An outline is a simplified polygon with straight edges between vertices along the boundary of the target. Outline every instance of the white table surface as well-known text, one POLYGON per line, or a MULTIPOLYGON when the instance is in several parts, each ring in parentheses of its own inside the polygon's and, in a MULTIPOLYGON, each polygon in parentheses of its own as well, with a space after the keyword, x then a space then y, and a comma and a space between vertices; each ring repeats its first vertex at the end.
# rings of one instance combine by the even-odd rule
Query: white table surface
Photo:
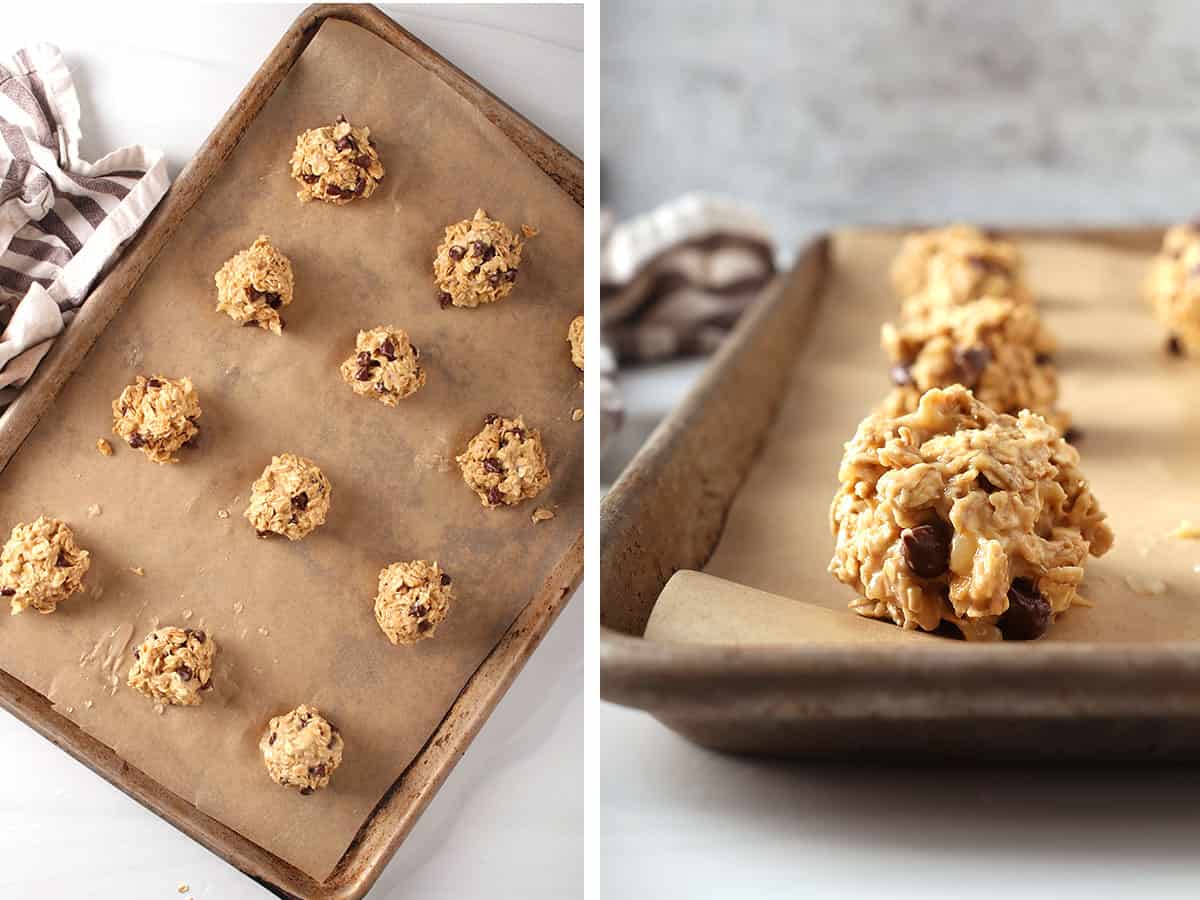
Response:
MULTIPOLYGON (((692 745, 641 711, 600 703, 600 875, 604 900, 648 897, 657 900, 852 898, 899 900, 1124 900, 1140 897, 1187 900, 1200 896, 1200 773, 1195 768, 1023 767, 1019 765, 947 768, 892 767, 866 754, 834 764, 758 760, 714 753, 692 745)), ((687 360, 625 371, 617 378, 626 399, 626 424, 602 458, 602 476, 612 480, 659 420, 677 405, 706 364, 703 360, 687 360)))
MULTIPOLYGON (((379 880, 371 898, 469 898, 513 896, 517 886, 525 899, 578 896, 583 870, 583 668, 582 663, 583 603, 575 597, 379 880)), ((75 74, 83 108, 84 158, 92 159, 129 142, 155 143, 167 152, 173 176, 186 163, 302 7, 289 5, 70 5, 44 2, 6 5, 0 57, 36 40, 59 44, 75 74)), ((272 896, 9 716, 0 713, 0 769, 10 774, 0 795, 0 898, 182 898, 237 900, 272 896)), ((391 16, 577 154, 583 149, 583 14, 579 7, 386 6, 391 16)))

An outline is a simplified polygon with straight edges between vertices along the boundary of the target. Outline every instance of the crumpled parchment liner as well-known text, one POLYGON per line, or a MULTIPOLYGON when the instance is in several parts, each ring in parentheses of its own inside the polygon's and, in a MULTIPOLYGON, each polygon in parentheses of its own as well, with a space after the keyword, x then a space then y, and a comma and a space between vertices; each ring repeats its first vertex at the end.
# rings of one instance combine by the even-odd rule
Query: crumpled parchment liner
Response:
MULTIPOLYGON (((1139 295, 1151 255, 1087 242, 1046 237, 1019 241, 1041 312, 1060 342, 1061 403, 1085 434, 1079 445, 1083 467, 1116 533, 1116 546, 1101 559, 1089 558, 1081 594, 1096 607, 1076 607, 1061 617, 1043 640, 1126 642, 1200 639, 1200 542, 1167 537, 1182 519, 1200 520, 1200 360, 1179 360, 1163 353, 1164 334, 1139 295)), ((798 353, 796 374, 768 440, 731 507, 725 529, 704 573, 766 592, 853 615, 846 607, 853 594, 825 571, 834 545, 827 518, 844 442, 888 388, 886 361, 878 345, 879 326, 899 310, 886 273, 900 238, 876 232, 847 231, 835 235, 834 268, 811 333, 798 353)), ((715 579, 688 581, 688 594, 673 591, 671 615, 647 629, 656 639, 714 641, 714 621, 747 613, 745 594, 715 579), (695 600, 695 616, 689 616, 681 605, 689 594, 695 600)), ((778 616, 779 627, 768 640, 762 629, 729 628, 728 642, 846 641, 848 630, 818 615, 778 616)))
POLYGON ((471 105, 401 52, 353 24, 329 20, 324 25, 103 336, 0 477, 0 530, 45 513, 65 518, 93 557, 88 594, 71 599, 53 617, 28 614, 0 622, 0 666, 54 701, 61 712, 175 793, 320 881, 328 875, 379 799, 420 749, 466 682, 582 529, 583 425, 570 419, 583 397, 565 338, 570 320, 582 310, 582 210, 471 105), (472 215, 478 205, 511 224, 538 226, 512 297, 479 310, 442 310, 435 299, 430 264, 445 223, 472 215), (112 459, 96 453, 96 437, 111 437, 111 402, 137 373, 191 376, 204 406, 199 446, 175 466, 156 466, 118 440, 112 459), (521 414, 543 433, 554 481, 542 497, 513 509, 488 511, 462 482, 453 459, 489 413, 521 414), (345 207, 298 203, 287 165, 297 133, 343 114, 370 127, 388 172, 374 197, 345 207), (160 623, 205 628, 220 643, 214 690, 201 708, 156 710, 123 684, 133 642, 160 623), (314 458, 333 482, 329 522, 301 543, 258 539, 242 515, 252 482, 274 453, 287 450, 314 458), (275 786, 266 775, 256 742, 268 718, 302 702, 316 703, 345 734, 346 756, 329 789, 305 798, 275 786), (266 232, 294 262, 297 292, 283 337, 237 325, 215 310, 213 274, 224 260, 266 232), (454 577, 459 602, 434 639, 406 649, 391 646, 374 621, 372 604, 380 567, 409 557, 435 559, 454 577), (409 331, 429 371, 427 387, 394 410, 356 396, 341 380, 337 365, 352 352, 357 329, 390 323, 409 331), (558 517, 535 526, 529 519, 535 505, 555 509, 558 517))

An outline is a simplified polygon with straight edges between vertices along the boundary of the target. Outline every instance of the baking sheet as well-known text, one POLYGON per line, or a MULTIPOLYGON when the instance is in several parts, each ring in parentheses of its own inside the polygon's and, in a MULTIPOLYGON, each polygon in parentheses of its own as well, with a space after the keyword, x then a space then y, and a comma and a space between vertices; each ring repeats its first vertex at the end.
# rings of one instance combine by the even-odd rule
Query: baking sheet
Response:
MULTIPOLYGON (((1184 519, 1200 520, 1200 468, 1195 465, 1200 426, 1200 363, 1168 357, 1163 351, 1164 334, 1139 296, 1151 255, 1092 243, 1045 237, 1019 241, 1042 314, 1060 341, 1061 402, 1083 431, 1082 466, 1116 533, 1116 545, 1104 558, 1089 558, 1082 594, 1096 606, 1075 608, 1062 617, 1043 640, 1116 642, 1200 639, 1200 543, 1166 536, 1184 519)), ((878 345, 879 327, 899 309, 886 273, 901 236, 851 231, 836 234, 833 245, 833 269, 810 333, 798 351, 794 379, 762 453, 733 502, 721 539, 704 572, 683 593, 673 588, 669 605, 653 613, 646 635, 661 640, 727 643, 746 642, 740 630, 712 628, 714 619, 752 613, 738 585, 849 615, 850 592, 825 571, 834 546, 827 519, 843 443, 888 388, 885 358, 878 345)), ((845 625, 817 614, 779 616, 777 630, 755 629, 753 642, 846 641, 845 625)), ((908 634, 908 640, 949 645, 926 635, 908 634)))
POLYGON ((582 308, 582 210, 470 104, 407 56, 354 24, 327 20, 46 416, 0 475, 0 528, 46 513, 67 519, 93 557, 88 593, 63 605, 55 616, 15 616, 0 629, 0 665, 54 702, 58 710, 175 793, 318 880, 328 875, 376 803, 420 749, 471 675, 582 529, 582 424, 570 420, 583 395, 565 338, 568 323, 582 308), (431 281, 431 256, 446 223, 471 215, 478 205, 511 224, 535 224, 543 233, 528 245, 519 286, 505 302, 476 310, 440 309, 431 281), (112 459, 95 452, 96 437, 111 436, 111 401, 138 372, 191 376, 203 402, 201 445, 176 466, 158 467, 118 442, 112 459), (486 511, 461 481, 453 459, 489 413, 521 414, 544 434, 553 481, 542 497, 511 510, 486 511), (286 166, 297 133, 341 114, 370 126, 388 173, 373 198, 345 207, 298 203, 286 166), (123 684, 133 643, 160 622, 205 628, 220 644, 213 691, 199 709, 156 710, 123 684), (287 450, 316 459, 334 484, 330 520, 303 542, 260 541, 242 516, 251 483, 273 454, 287 450), (305 797, 276 787, 266 776, 256 744, 267 719, 302 702, 316 703, 339 726, 347 753, 330 789, 305 797), (214 271, 260 233, 268 233, 294 263, 297 286, 284 337, 238 326, 215 310, 214 271), (393 648, 378 629, 371 607, 379 568, 408 557, 437 559, 454 577, 459 602, 434 639, 410 648, 393 648), (420 348, 430 376, 423 390, 393 410, 355 396, 342 382, 336 366, 351 353, 357 329, 383 323, 404 327, 420 348), (535 526, 528 517, 536 505, 556 510, 556 518, 535 526))

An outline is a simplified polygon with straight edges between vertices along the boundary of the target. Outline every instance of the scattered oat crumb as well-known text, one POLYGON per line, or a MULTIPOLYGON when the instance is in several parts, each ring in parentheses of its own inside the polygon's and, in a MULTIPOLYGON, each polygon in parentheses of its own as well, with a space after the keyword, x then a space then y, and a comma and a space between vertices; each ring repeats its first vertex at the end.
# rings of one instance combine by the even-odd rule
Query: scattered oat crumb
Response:
POLYGON ((584 412, 582 408, 575 408, 572 412, 571 417, 573 421, 578 422, 582 420, 584 416, 584 412))
POLYGON ((165 711, 164 705, 160 703, 156 703, 154 706, 155 713, 159 715, 163 715, 165 711))
POLYGON ((1182 520, 1175 530, 1169 534, 1170 537, 1178 539, 1200 539, 1200 526, 1189 520, 1182 520))
POLYGON ((540 233, 537 227, 526 224, 521 225, 521 231, 526 238, 531 238, 536 236, 540 233))
POLYGON ((1095 604, 1090 600, 1082 596, 1077 594, 1072 604, 1074 606, 1081 606, 1085 608, 1094 608, 1095 604))
POLYGON ((65 711, 69 714, 73 714, 75 710, 74 706, 67 706, 66 708, 65 706, 65 711))
POLYGON ((181 883, 178 888, 178 893, 182 894, 187 893, 190 889, 189 885, 185 883, 181 883))
POLYGON ((536 508, 531 515, 531 519, 535 524, 544 521, 554 518, 555 514, 552 510, 544 508, 536 508))
POLYGON ((91 710, 94 706, 94 702, 89 699, 84 702, 84 708, 91 710))
POLYGON ((1124 577, 1127 584, 1134 592, 1147 596, 1159 596, 1167 592, 1167 584, 1160 579, 1150 578, 1134 575, 1128 575, 1124 577))
POLYGON ((260 626, 257 630, 260 635, 267 636, 270 634, 269 630, 265 627, 260 626))
POLYGON ((181 611, 181 617, 185 620, 190 620, 193 615, 193 609, 188 608, 181 611))
POLYGON ((145 571, 143 567, 139 566, 129 567, 129 571, 136 575, 140 577, 145 577, 145 571))
POLYGON ((218 518, 223 519, 228 519, 230 516, 230 512, 226 509, 220 509, 217 513, 218 518))
POLYGON ((98 504, 91 504, 87 510, 88 515, 93 518, 98 517, 102 514, 102 507, 98 504))
POLYGON ((100 454, 106 457, 111 457, 114 451, 112 446, 105 438, 99 438, 96 442, 96 448, 100 454))
POLYGON ((248 633, 248 629, 243 627, 239 633, 239 639, 245 639, 248 633))
POLYGON ((233 610, 235 613, 240 615, 244 610, 244 603, 239 600, 234 602, 233 606, 233 610))

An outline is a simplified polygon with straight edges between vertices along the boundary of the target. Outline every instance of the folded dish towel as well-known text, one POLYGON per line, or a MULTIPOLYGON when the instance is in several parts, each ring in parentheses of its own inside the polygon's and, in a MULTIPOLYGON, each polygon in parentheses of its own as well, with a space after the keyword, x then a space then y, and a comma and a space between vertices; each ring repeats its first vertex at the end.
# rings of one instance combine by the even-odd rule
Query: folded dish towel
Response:
POLYGON ((690 193, 631 221, 614 224, 609 216, 602 216, 601 283, 601 335, 604 352, 601 362, 601 423, 602 441, 620 426, 623 406, 613 380, 617 365, 712 352, 733 327, 740 315, 775 275, 774 248, 768 229, 761 220, 724 199, 690 193))
POLYGON ((169 187, 165 158, 160 150, 139 146, 124 147, 91 164, 79 158, 80 106, 73 80, 59 49, 46 43, 20 50, 11 60, 0 60, 0 374, 0 411, 9 404, 86 298, 92 285, 144 222, 169 187))

